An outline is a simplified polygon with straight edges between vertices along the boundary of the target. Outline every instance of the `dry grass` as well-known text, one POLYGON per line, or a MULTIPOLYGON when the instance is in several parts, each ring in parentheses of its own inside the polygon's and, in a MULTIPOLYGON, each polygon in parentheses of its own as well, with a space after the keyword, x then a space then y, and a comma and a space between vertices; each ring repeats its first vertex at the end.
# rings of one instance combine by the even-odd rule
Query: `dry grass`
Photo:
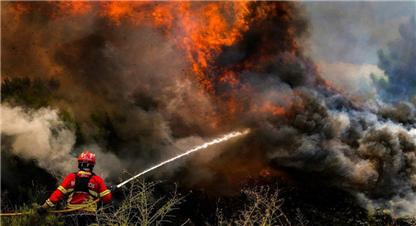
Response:
POLYGON ((169 219, 175 216, 169 214, 183 201, 184 197, 180 196, 177 191, 177 187, 172 191, 169 197, 163 197, 155 198, 154 194, 155 186, 161 183, 160 181, 148 183, 140 179, 136 179, 131 183, 129 189, 123 190, 125 198, 121 205, 117 208, 111 204, 100 209, 97 214, 98 222, 101 225, 113 225, 122 226, 127 225, 154 226, 158 226, 164 223, 170 223, 169 219))
POLYGON ((279 190, 274 191, 276 192, 271 192, 269 187, 259 187, 257 188, 243 189, 241 192, 247 196, 247 203, 242 210, 239 211, 239 215, 237 217, 231 218, 226 219, 220 209, 217 210, 217 217, 218 221, 217 225, 222 226, 269 226, 274 225, 287 226, 292 224, 283 212, 281 208, 284 202, 283 198, 279 198, 279 190))

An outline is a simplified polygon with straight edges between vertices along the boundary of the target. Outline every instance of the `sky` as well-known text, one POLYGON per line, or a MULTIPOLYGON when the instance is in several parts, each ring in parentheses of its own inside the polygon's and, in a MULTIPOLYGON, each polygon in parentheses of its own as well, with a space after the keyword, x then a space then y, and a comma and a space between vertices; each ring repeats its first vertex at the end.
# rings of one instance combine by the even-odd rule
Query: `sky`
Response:
POLYGON ((309 15, 311 26, 311 35, 309 38, 309 44, 308 53, 315 61, 319 62, 324 61, 329 63, 338 62, 357 64, 377 64, 378 60, 377 53, 378 49, 386 49, 387 43, 399 37, 398 28, 400 24, 408 21, 416 13, 416 1, 410 1, 408 2, 304 2, 306 10, 309 15))
POLYGON ((379 60, 378 55, 379 50, 388 51, 388 43, 400 38, 399 29, 400 24, 407 23, 416 12, 416 1, 398 2, 363 2, 355 1, 353 2, 303 2, 307 16, 310 23, 310 36, 305 39, 303 43, 306 55, 316 62, 323 77, 331 81, 337 87, 359 98, 366 98, 376 92, 371 82, 370 75, 372 73, 379 77, 386 77, 383 70, 378 67, 379 60))

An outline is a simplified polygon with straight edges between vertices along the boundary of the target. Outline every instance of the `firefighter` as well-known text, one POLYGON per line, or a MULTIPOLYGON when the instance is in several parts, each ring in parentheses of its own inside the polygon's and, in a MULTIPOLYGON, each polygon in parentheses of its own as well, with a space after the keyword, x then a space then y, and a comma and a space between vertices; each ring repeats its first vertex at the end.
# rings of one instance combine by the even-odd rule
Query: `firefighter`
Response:
MULTIPOLYGON (((111 192, 108 190, 101 177, 97 176, 92 172, 96 162, 94 154, 88 151, 81 153, 78 159, 78 166, 79 170, 78 172, 69 174, 62 183, 53 193, 43 206, 38 209, 38 213, 41 214, 46 213, 47 209, 53 207, 61 200, 67 200, 67 209, 74 209, 89 203, 98 198, 100 198, 103 203, 107 203, 111 202, 111 192)), ((96 222, 96 213, 97 205, 93 204, 81 210, 75 211, 77 216, 75 217, 65 216, 65 225, 88 225, 96 222)), ((72 216, 74 212, 70 212, 72 216)))

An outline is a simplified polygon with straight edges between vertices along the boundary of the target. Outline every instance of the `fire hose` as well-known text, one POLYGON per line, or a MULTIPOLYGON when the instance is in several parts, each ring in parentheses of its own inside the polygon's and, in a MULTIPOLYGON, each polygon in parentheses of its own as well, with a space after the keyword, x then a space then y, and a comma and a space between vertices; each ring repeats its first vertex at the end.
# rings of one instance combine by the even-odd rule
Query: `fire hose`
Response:
MULTIPOLYGON (((80 207, 71 209, 61 210, 54 210, 48 211, 45 213, 64 213, 71 212, 83 209, 92 205, 96 203, 101 199, 99 198, 92 202, 80 207)), ((24 213, 1 213, 0 215, 1 217, 6 216, 14 216, 27 215, 36 213, 34 212, 26 212, 24 213)))
MULTIPOLYGON (((121 187, 127 183, 144 174, 162 166, 166 164, 176 160, 199 150, 207 148, 207 147, 215 144, 220 143, 229 139, 235 137, 249 133, 250 130, 246 129, 248 130, 246 130, 242 132, 236 132, 228 134, 220 138, 215 139, 202 145, 187 151, 187 152, 181 154, 165 161, 150 168, 145 170, 142 172, 119 184, 115 187, 117 189, 121 187)), ((98 202, 100 199, 98 198, 92 202, 81 207, 72 209, 62 210, 51 211, 47 211, 47 213, 63 213, 75 211, 83 209, 98 202)), ((32 214, 35 212, 27 212, 25 213, 0 213, 0 216, 16 216, 23 215, 32 214)))
POLYGON ((248 129, 244 130, 246 131, 238 132, 234 132, 226 135, 220 138, 215 139, 209 142, 207 142, 200 146, 194 148, 172 158, 158 164, 152 167, 147 169, 140 173, 121 183, 116 186, 117 189, 121 187, 127 183, 135 179, 136 178, 145 174, 168 163, 172 162, 178 159, 188 155, 192 153, 208 147, 209 146, 229 140, 231 138, 236 137, 247 134, 251 131, 248 129))

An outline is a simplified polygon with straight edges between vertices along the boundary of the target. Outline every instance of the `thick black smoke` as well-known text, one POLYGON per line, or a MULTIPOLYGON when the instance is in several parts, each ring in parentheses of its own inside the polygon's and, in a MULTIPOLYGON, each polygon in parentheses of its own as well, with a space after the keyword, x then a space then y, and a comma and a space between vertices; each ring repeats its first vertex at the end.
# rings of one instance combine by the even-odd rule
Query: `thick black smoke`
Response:
MULTIPOLYGON (((295 29, 295 38, 305 33, 306 22, 298 18, 280 17, 271 13, 267 19, 256 23, 245 33, 242 41, 232 46, 225 47, 223 53, 216 62, 221 68, 214 77, 220 77, 224 67, 236 67, 236 65, 255 65, 246 67, 237 66, 241 73, 239 78, 243 87, 250 87, 254 91, 246 93, 242 87, 234 96, 232 87, 220 86, 215 92, 219 99, 231 96, 240 100, 246 106, 239 116, 237 125, 246 125, 255 129, 243 143, 227 149, 229 160, 244 155, 252 157, 248 152, 255 150, 265 159, 268 165, 279 170, 284 169, 289 170, 294 169, 315 174, 328 184, 342 187, 356 194, 367 207, 388 209, 399 215, 414 215, 416 202, 415 188, 416 140, 415 118, 416 106, 410 102, 402 102, 391 105, 376 99, 372 99, 360 104, 356 103, 349 97, 327 86, 316 70, 313 62, 303 56, 301 51, 293 42, 289 29, 295 29), (286 113, 258 112, 260 108, 266 104, 282 107, 286 113), (285 24, 280 27, 275 24, 285 24)), ((415 96, 413 92, 415 85, 413 81, 415 60, 414 41, 415 41, 414 20, 408 25, 402 25, 399 30, 402 39, 391 45, 391 58, 398 64, 390 64, 390 69, 386 67, 385 58, 381 57, 380 66, 389 77, 390 81, 387 91, 391 90, 389 100, 407 100, 415 96), (407 87, 410 95, 402 97, 400 92, 393 92, 394 87, 407 87)), ((284 10, 277 15, 286 14, 293 15, 284 10)))

